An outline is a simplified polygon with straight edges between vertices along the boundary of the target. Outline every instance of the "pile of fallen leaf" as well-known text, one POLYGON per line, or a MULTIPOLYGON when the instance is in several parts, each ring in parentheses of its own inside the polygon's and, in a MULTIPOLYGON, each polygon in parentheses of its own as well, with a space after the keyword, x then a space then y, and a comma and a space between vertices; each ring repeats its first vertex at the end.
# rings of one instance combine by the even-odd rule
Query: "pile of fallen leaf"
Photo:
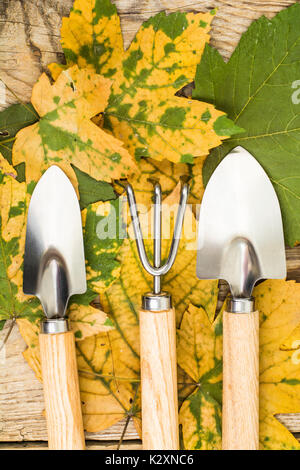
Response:
MULTIPOLYGON (((249 26, 227 65, 215 49, 208 46, 210 25, 216 12, 157 14, 142 25, 128 49, 124 51, 119 19, 116 8, 109 0, 75 0, 70 16, 62 20, 61 41, 67 65, 50 64, 52 80, 44 73, 33 87, 31 104, 21 103, 12 106, 0 113, 0 203, 1 219, 0 290, 0 326, 6 321, 17 322, 28 347, 24 356, 41 380, 38 340, 39 324, 42 313, 39 301, 22 293, 22 273, 26 216, 31 193, 42 173, 52 164, 60 166, 69 177, 78 193, 82 210, 88 286, 86 294, 73 297, 68 311, 77 341, 78 364, 85 428, 89 431, 100 431, 126 417, 126 426, 131 418, 140 431, 138 314, 141 294, 151 289, 151 279, 141 267, 131 229, 121 221, 124 210, 123 187, 127 180, 134 186, 138 201, 150 209, 153 179, 161 182, 165 204, 171 206, 179 200, 179 179, 189 179, 191 186, 190 203, 200 202, 203 190, 202 173, 205 183, 216 165, 231 148, 240 144, 249 150, 265 168, 278 193, 284 218, 286 241, 291 246, 300 239, 300 186, 297 182, 300 175, 300 111, 291 96, 295 90, 300 50, 300 4, 281 11, 272 21, 263 17, 249 26), (118 214, 117 230, 114 239, 99 240, 96 230, 98 222, 107 223, 118 214), (177 96, 177 92, 194 80, 195 84, 192 98, 177 96)), ((182 446, 187 449, 219 449, 221 445, 222 343, 222 311, 217 317, 218 282, 196 279, 195 227, 196 221, 193 212, 189 207, 190 224, 183 234, 174 268, 163 279, 163 289, 173 294, 178 332, 179 410, 182 446)), ((300 412, 300 368, 298 355, 300 328, 300 286, 293 281, 265 281, 255 289, 260 318, 260 440, 262 449, 300 449, 298 442, 275 417, 276 413, 300 412)), ((167 257, 170 242, 166 233, 162 245, 162 259, 167 257)), ((146 234, 149 221, 148 213, 141 214, 142 227, 146 234)), ((147 238, 146 251, 151 254, 152 242, 147 238)))

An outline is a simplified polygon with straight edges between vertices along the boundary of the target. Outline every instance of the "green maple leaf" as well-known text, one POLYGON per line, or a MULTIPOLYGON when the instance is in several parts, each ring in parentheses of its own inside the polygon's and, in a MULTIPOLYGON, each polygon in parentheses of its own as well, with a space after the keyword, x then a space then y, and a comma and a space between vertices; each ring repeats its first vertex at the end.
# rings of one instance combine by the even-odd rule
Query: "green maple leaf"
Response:
POLYGON ((229 62, 225 63, 218 51, 209 46, 206 47, 196 74, 193 98, 212 103, 219 109, 225 111, 235 124, 246 131, 229 139, 221 146, 211 152, 204 165, 203 174, 205 184, 220 161, 235 146, 240 145, 247 149, 259 162, 264 167, 272 182, 279 198, 284 222, 286 243, 291 246, 300 241, 300 101, 299 97, 300 75, 299 63, 300 51, 300 5, 296 4, 280 12, 280 13, 270 20, 263 16, 253 23, 242 37, 229 62))

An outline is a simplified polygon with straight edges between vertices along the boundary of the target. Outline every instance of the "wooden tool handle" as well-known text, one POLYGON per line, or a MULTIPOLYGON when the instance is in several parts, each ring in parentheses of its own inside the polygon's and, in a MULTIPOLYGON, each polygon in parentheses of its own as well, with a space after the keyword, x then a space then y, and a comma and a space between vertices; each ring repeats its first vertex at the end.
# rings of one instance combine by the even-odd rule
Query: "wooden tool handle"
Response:
POLYGON ((258 450, 259 446, 259 316, 258 312, 240 314, 224 312, 223 321, 223 400, 222 423, 222 446, 223 450, 258 450))
POLYGON ((75 347, 75 341, 73 332, 67 332, 56 334, 40 334, 39 338, 41 358, 46 415, 48 430, 48 443, 49 449, 62 450, 80 450, 85 449, 85 441, 83 427, 79 385, 75 347))
POLYGON ((175 314, 174 309, 157 312, 140 311, 141 372, 142 414, 142 428, 143 450, 179 450, 178 421, 177 375, 176 350, 176 337, 175 314))

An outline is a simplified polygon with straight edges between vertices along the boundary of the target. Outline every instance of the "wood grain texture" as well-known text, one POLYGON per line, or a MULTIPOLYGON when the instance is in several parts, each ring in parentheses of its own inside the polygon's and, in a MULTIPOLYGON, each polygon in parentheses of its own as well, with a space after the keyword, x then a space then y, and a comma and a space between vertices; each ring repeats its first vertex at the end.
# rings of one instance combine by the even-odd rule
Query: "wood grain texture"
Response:
POLYGON ((259 313, 255 312, 247 314, 228 313, 224 311, 223 318, 223 396, 222 419, 222 446, 223 450, 258 450, 259 446, 259 313))
POLYGON ((69 332, 57 334, 40 334, 39 338, 45 405, 48 434, 48 441, 49 449, 56 450, 85 450, 85 445, 78 375, 74 333, 70 331, 69 332))
MULTIPOLYGON (((25 101, 29 101, 32 87, 41 72, 47 70, 47 65, 53 61, 63 61, 63 55, 59 41, 62 16, 67 15, 74 0, 0 0, 0 78, 20 97, 25 101)), ((271 17, 283 8, 293 3, 295 0, 171 0, 114 0, 120 14, 125 46, 128 46, 142 22, 153 14, 163 10, 170 12, 178 9, 184 11, 206 11, 218 6, 218 11, 213 21, 211 33, 211 43, 220 51, 224 58, 228 59, 240 38, 241 33, 246 30, 252 21, 263 14, 271 17)), ((46 441, 47 435, 45 418, 43 414, 44 406, 42 387, 25 361, 22 355, 26 345, 15 326, 6 345, 0 352, 0 442, 46 441)), ((287 250, 288 266, 288 279, 300 280, 300 247, 287 250)), ((110 441, 118 440, 124 427, 124 421, 104 431, 97 433, 86 433, 86 439, 110 441)), ((294 433, 300 432, 300 414, 282 415, 276 417, 294 433)), ((125 435, 125 439, 139 439, 131 421, 125 435)), ((17 100, 7 89, 6 100, 0 103, 0 109, 17 100)), ((9 322, 0 334, 0 344, 7 334, 10 326, 9 322)), ((227 287, 221 283, 221 295, 225 295, 227 287)))
POLYGON ((140 310, 140 335, 141 383, 142 405, 142 435, 143 449, 150 450, 179 450, 178 419, 177 378, 176 342, 175 309, 171 309, 166 311, 152 312, 140 310))

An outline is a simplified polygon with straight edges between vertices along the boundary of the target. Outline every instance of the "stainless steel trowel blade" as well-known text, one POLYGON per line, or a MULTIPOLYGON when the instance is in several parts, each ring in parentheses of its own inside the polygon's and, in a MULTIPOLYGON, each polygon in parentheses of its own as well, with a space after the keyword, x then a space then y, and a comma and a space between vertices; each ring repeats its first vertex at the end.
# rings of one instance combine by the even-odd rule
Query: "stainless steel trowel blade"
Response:
POLYGON ((197 275, 200 279, 225 279, 231 287, 232 294, 249 296, 256 281, 260 279, 280 279, 286 277, 286 265, 282 221, 279 203, 274 189, 268 177, 263 169, 251 154, 242 147, 236 147, 221 161, 208 182, 201 205, 198 232, 197 275))
POLYGON ((46 314, 50 318, 57 316, 63 316, 70 296, 86 292, 86 277, 81 215, 78 200, 73 186, 63 171, 58 166, 51 166, 43 175, 35 187, 31 199, 28 213, 24 264, 23 287, 24 293, 36 295, 40 299, 46 314))

